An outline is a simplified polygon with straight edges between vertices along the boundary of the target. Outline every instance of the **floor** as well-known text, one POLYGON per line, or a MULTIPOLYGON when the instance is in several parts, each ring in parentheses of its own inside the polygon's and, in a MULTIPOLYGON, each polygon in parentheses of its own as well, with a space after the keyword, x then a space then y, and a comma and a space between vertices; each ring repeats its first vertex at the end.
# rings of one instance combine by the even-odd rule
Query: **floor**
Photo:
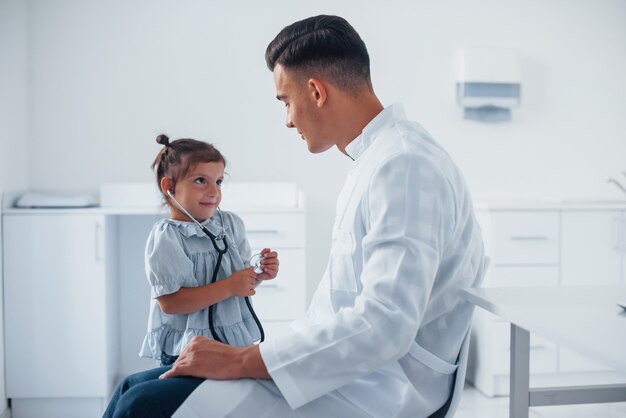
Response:
MULTIPOLYGON (((530 408, 529 418, 626 418, 626 402, 618 403, 592 404, 538 407, 530 408)), ((489 398, 484 395, 473 387, 466 385, 459 407, 454 418, 508 418, 509 414, 508 407, 508 397, 501 397, 489 398)))

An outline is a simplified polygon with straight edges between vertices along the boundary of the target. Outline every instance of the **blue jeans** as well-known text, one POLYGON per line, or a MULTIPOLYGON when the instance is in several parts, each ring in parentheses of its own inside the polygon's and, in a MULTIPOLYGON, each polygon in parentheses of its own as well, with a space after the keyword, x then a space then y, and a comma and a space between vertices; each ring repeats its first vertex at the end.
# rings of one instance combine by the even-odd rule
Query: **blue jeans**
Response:
POLYGON ((176 377, 164 379, 158 378, 161 374, 170 369, 172 365, 136 373, 127 377, 116 389, 102 418, 119 418, 123 417, 134 418, 169 418, 185 400, 205 379, 190 377, 176 377))
POLYGON ((168 354, 162 351, 160 362, 161 367, 162 366, 169 366, 173 365, 176 360, 177 360, 179 356, 178 355, 174 356, 168 354))

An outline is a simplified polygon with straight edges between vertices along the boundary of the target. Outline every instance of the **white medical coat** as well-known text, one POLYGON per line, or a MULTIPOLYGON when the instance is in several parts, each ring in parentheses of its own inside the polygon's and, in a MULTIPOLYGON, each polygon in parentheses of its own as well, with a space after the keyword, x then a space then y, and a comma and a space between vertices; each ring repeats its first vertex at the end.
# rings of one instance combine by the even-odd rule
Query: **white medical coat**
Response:
MULTIPOLYGON (((329 262, 305 318, 293 323, 291 333, 260 344, 261 355, 274 383, 290 407, 296 410, 330 393, 371 416, 388 418, 398 416, 426 417, 443 405, 449 396, 458 353, 471 319, 471 306, 460 298, 458 289, 476 286, 481 280, 486 261, 480 230, 473 213, 472 202, 462 175, 449 156, 420 125, 406 120, 401 105, 393 105, 383 110, 345 150, 354 161, 338 199, 329 262)), ((194 410, 198 411, 203 398, 192 395, 186 402, 195 402, 194 410)), ((211 405, 206 403, 206 412, 211 411, 211 405)))

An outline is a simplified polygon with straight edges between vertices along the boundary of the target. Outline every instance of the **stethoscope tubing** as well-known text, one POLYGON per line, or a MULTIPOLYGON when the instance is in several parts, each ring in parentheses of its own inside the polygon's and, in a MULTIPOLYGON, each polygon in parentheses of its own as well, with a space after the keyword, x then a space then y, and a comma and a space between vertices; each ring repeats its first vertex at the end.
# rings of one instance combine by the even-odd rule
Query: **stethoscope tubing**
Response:
MULTIPOLYGON (((217 276, 223 256, 228 250, 228 245, 224 230, 224 224, 222 212, 219 208, 217 210, 219 214, 222 227, 221 239, 213 234, 203 225, 197 220, 174 198, 173 194, 168 189, 167 193, 172 200, 181 211, 200 227, 203 232, 211 241, 215 249, 218 253, 218 259, 215 265, 211 281, 211 284, 217 282, 217 276), (223 246, 221 249, 217 244, 217 240, 219 239, 223 240, 223 246)), ((245 296, 244 298, 247 306, 260 332, 260 342, 263 342, 265 337, 264 330, 251 304, 249 297, 245 296)), ((214 340, 224 343, 218 336, 214 326, 214 309, 217 304, 209 305, 208 314, 209 328, 214 340)))

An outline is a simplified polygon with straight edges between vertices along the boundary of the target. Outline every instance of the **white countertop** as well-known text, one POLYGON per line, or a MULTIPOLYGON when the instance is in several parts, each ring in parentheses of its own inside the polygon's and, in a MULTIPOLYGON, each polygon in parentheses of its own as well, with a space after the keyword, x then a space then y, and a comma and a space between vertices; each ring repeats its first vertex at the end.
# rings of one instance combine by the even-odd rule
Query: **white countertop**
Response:
MULTIPOLYGON (((156 207, 91 207, 89 208, 60 208, 56 209, 52 208, 7 208, 2 210, 2 215, 22 215, 26 214, 39 215, 60 215, 67 214, 78 215, 82 214, 86 215, 90 214, 115 215, 155 215, 168 216, 169 211, 156 207)), ((305 209, 301 207, 294 208, 284 207, 261 207, 247 206, 239 208, 235 207, 221 208, 224 210, 235 212, 239 214, 252 213, 302 213, 305 209)))
MULTIPOLYGON (((301 190, 297 190, 294 185, 286 183, 242 183, 231 185, 222 204, 224 210, 234 211, 243 213, 250 212, 303 212, 305 203, 304 196, 301 190), (271 195, 269 199, 250 204, 250 196, 266 196, 271 195), (260 185, 267 186, 263 193, 255 193, 260 185), (287 195, 296 196, 286 200, 287 195), (280 204, 273 204, 281 200, 280 204)), ((70 212, 76 214, 135 215, 166 214, 168 210, 160 205, 159 198, 155 198, 152 184, 128 184, 129 188, 117 196, 113 203, 102 206, 85 208, 61 208, 55 209, 39 208, 35 209, 27 208, 15 208, 11 206, 19 192, 8 192, 3 195, 2 212, 6 214, 28 213, 51 214, 61 214, 70 212)), ((503 197, 476 197, 474 201, 474 207, 476 211, 559 210, 626 210, 626 199, 598 198, 525 198, 503 197)))
MULTIPOLYGON (((89 214, 116 215, 154 215, 167 216, 170 210, 162 204, 162 197, 158 192, 156 186, 151 183, 111 183, 102 185, 100 192, 100 206, 91 207, 53 208, 15 208, 14 204, 23 191, 5 192, 2 197, 2 211, 3 215, 22 214, 34 214, 59 215, 71 213, 72 215, 89 214)), ((302 213, 305 209, 305 197, 303 192, 297 188, 296 183, 274 182, 241 182, 224 185, 224 195, 220 207, 224 210, 243 214, 248 213, 302 213)))
POLYGON ((474 201, 474 207, 477 211, 508 210, 608 210, 622 210, 626 209, 626 199, 607 199, 585 198, 559 198, 527 199, 505 198, 476 198, 474 201))

